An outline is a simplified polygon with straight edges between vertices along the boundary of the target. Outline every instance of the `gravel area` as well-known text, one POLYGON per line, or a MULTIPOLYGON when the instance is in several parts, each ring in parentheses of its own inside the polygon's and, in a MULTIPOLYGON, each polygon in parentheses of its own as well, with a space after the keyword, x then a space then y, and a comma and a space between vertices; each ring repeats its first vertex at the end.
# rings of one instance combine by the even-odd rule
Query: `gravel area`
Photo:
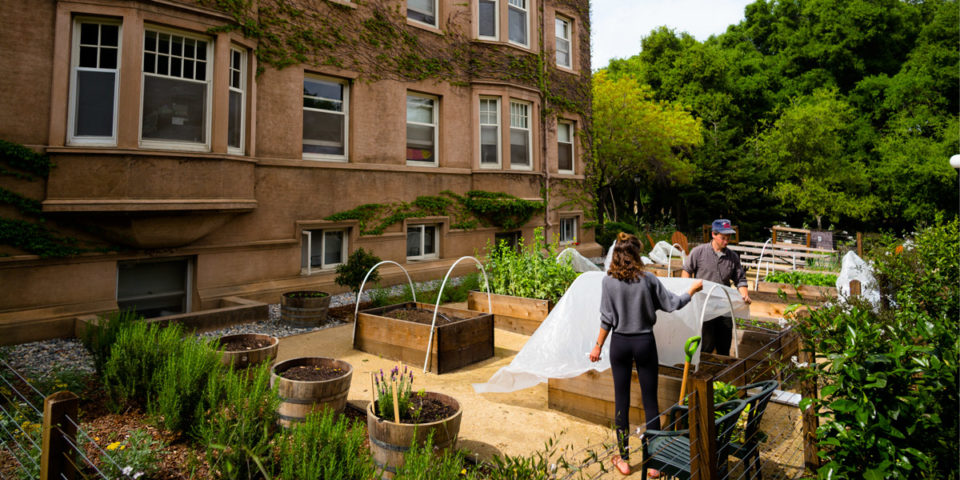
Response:
MULTIPOLYGON (((67 368, 76 368, 89 373, 94 371, 92 358, 78 339, 53 339, 10 346, 0 347, 0 358, 4 359, 11 367, 27 378, 35 378, 49 372, 67 368)), ((320 327, 294 327, 280 323, 280 304, 270 304, 269 309, 269 319, 262 321, 234 325, 221 329, 197 334, 206 337, 251 333, 264 334, 280 338, 292 335, 307 333, 342 324, 339 320, 320 327)), ((331 308, 354 304, 354 293, 345 293, 331 296, 331 308)), ((438 286, 441 280, 416 283, 418 290, 426 290, 438 286)), ((387 287, 390 295, 399 295, 408 284, 387 287)), ((363 301, 370 301, 369 290, 365 290, 361 297, 363 301)), ((451 278, 447 284, 458 284, 461 278, 451 278)))

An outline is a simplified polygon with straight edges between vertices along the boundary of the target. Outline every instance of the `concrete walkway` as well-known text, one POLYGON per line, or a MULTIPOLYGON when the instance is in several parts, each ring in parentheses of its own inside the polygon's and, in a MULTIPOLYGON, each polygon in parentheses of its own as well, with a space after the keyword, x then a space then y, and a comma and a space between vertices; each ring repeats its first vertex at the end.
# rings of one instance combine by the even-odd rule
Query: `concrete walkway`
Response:
MULTIPOLYGON (((485 382, 500 368, 509 364, 530 337, 495 329, 495 357, 443 375, 422 372, 422 364, 414 367, 414 390, 424 389, 444 393, 454 397, 462 404, 463 412, 459 441, 459 447, 477 455, 478 460, 488 460, 496 454, 519 455, 530 455, 543 448, 546 441, 553 437, 563 446, 571 446, 574 453, 590 446, 601 453, 604 448, 603 444, 612 445, 614 437, 611 429, 547 408, 547 384, 506 394, 476 394, 470 384, 485 382)), ((355 368, 347 401, 351 404, 365 410, 371 398, 370 372, 387 371, 398 363, 352 349, 353 323, 280 339, 277 362, 303 356, 319 356, 336 358, 350 363, 355 368)), ((640 478, 639 470, 627 477, 616 474, 607 474, 611 478, 640 478)), ((633 464, 640 464, 638 454, 633 464)), ((566 455, 568 462, 575 459, 566 455)))

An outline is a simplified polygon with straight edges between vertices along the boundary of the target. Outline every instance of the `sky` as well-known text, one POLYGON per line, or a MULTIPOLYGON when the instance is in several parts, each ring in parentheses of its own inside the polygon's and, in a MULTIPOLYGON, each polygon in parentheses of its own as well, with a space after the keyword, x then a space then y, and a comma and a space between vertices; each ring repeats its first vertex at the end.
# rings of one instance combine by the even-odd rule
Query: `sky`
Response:
POLYGON ((755 0, 591 0, 592 70, 606 67, 612 58, 628 58, 640 52, 642 39, 658 26, 665 25, 678 33, 686 31, 700 41, 706 40, 710 35, 724 33, 728 25, 739 23, 744 17, 744 7, 755 0))

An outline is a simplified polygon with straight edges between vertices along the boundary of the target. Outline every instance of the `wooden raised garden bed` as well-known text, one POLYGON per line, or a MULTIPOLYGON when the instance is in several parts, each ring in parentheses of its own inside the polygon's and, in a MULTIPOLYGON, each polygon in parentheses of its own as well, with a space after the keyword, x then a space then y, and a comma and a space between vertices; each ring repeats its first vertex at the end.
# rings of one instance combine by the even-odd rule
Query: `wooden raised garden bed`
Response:
MULTIPOLYGON (((358 313, 353 348, 418 367, 423 367, 431 327, 430 322, 435 305, 416 302, 405 303, 365 310, 358 313), (412 308, 421 310, 421 314, 410 314, 412 308)), ((429 371, 442 374, 491 357, 494 353, 493 315, 439 306, 436 327, 430 351, 429 371)))
POLYGON ((806 285, 802 285, 796 286, 791 284, 760 281, 757 290, 751 289, 749 293, 752 299, 774 303, 783 303, 784 300, 780 298, 779 292, 782 291, 786 296, 785 301, 790 303, 801 303, 805 305, 820 305, 830 299, 837 297, 837 289, 833 287, 806 285))
POLYGON ((488 305, 488 293, 471 290, 468 294, 467 306, 469 310, 494 314, 494 327, 526 335, 532 335, 555 305, 546 300, 495 294, 490 294, 490 301, 488 305), (492 307, 492 312, 487 311, 492 307))
MULTIPOLYGON (((601 372, 591 370, 573 378, 559 379, 548 379, 548 407, 599 424, 608 425, 613 421, 615 414, 614 391, 612 369, 601 372)), ((664 410, 678 401, 682 377, 683 368, 660 365, 658 393, 659 409, 664 410)), ((631 380, 630 423, 640 425, 646 423, 642 399, 636 371, 634 369, 631 380)))

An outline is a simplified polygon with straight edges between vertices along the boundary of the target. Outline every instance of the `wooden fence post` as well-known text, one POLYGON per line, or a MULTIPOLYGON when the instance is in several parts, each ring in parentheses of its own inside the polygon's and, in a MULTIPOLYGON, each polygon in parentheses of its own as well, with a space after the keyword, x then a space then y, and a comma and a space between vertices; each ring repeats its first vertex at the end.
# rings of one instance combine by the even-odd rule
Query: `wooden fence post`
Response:
POLYGON ((690 446, 691 474, 691 480, 710 480, 718 478, 717 460, 716 427, 714 418, 713 383, 712 375, 699 372, 692 375, 690 379, 692 398, 689 404, 690 446))
POLYGON ((41 480, 49 480, 65 478, 74 479, 76 474, 75 461, 76 456, 71 445, 65 439, 69 438, 76 446, 76 426, 72 421, 68 421, 66 417, 77 419, 79 398, 70 391, 60 391, 45 397, 42 424, 41 480))
POLYGON ((849 286, 850 296, 859 296, 862 292, 862 288, 860 280, 850 280, 849 286))
MULTIPOLYGON (((807 470, 815 474, 820 465, 817 443, 817 429, 819 425, 819 418, 813 406, 809 406, 801 412, 802 417, 803 435, 804 465, 807 470)), ((818 393, 816 377, 803 379, 800 385, 801 394, 803 398, 817 398, 818 393)), ((812 345, 805 341, 798 355, 801 364, 805 363, 812 368, 815 366, 815 357, 812 345)))

